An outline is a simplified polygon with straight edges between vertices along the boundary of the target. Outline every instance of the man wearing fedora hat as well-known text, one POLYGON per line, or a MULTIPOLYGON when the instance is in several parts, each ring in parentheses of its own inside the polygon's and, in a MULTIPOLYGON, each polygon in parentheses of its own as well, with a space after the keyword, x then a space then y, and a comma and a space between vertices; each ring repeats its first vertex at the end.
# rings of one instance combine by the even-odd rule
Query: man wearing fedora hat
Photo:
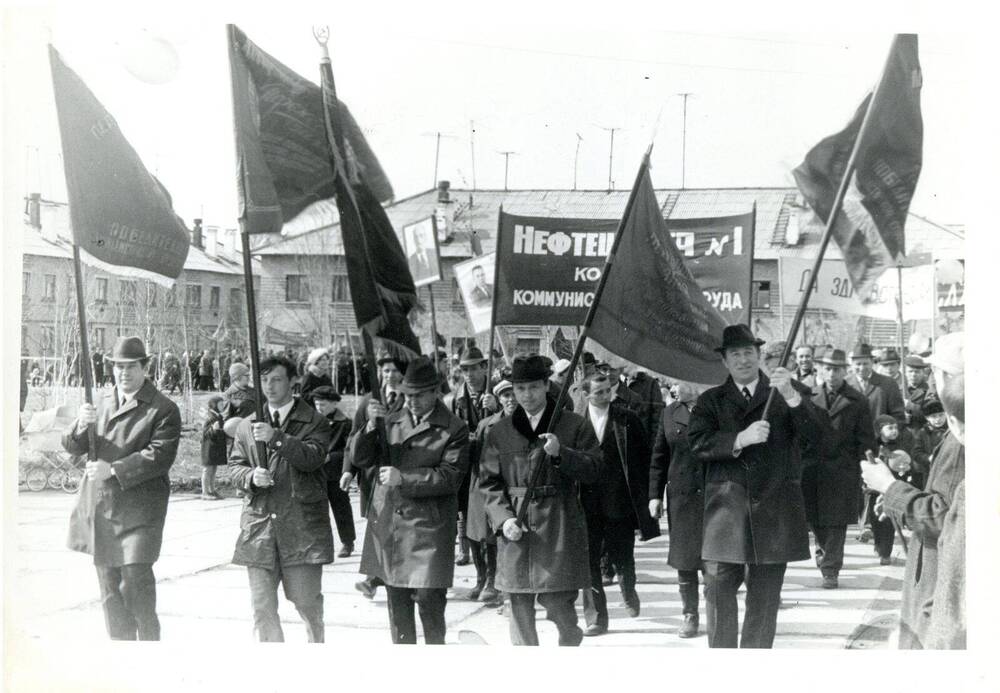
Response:
MULTIPOLYGON (((445 405, 452 414, 465 421, 470 431, 476 431, 480 422, 500 409, 495 397, 491 394, 488 370, 488 361, 477 347, 471 346, 463 353, 459 365, 463 380, 462 386, 444 398, 445 405)), ((459 500, 458 533, 459 549, 455 565, 468 565, 471 557, 477 568, 477 575, 484 575, 485 559, 480 546, 470 544, 466 531, 470 477, 467 473, 459 490, 459 500)))
POLYGON ((446 591, 452 586, 454 571, 452 548, 455 542, 459 487, 469 465, 469 430, 464 421, 450 413, 438 397, 439 375, 431 360, 422 356, 411 361, 401 385, 407 396, 405 409, 390 414, 385 405, 374 400, 368 404, 368 425, 352 439, 354 463, 356 467, 377 469, 378 479, 370 504, 360 569, 363 574, 376 576, 386 585, 392 641, 397 644, 416 644, 415 603, 418 608, 426 644, 444 644, 446 631, 445 622, 446 591), (384 417, 390 459, 382 458, 375 421, 384 417))
POLYGON ((705 567, 707 626, 710 647, 737 647, 738 630, 737 589, 746 581, 746 614, 738 646, 746 648, 768 648, 772 646, 786 563, 809 558, 809 541, 800 478, 800 446, 819 442, 821 430, 814 408, 801 384, 794 381, 786 368, 776 367, 769 376, 760 370, 760 341, 745 324, 725 327, 722 343, 717 349, 730 375, 722 385, 709 389, 698 398, 689 418, 688 439, 694 456, 705 468, 705 507, 702 555, 705 567), (777 390, 767 420, 761 419, 771 388, 777 390))
POLYGON ((873 354, 870 345, 861 343, 852 350, 848 357, 853 371, 846 379, 848 385, 868 397, 870 413, 874 427, 874 418, 882 414, 888 414, 896 418, 901 423, 905 423, 905 409, 899 384, 885 375, 875 372, 873 354))
POLYGON ((119 337, 110 356, 116 384, 96 405, 81 404, 78 417, 61 442, 70 454, 88 454, 88 428, 94 431, 96 459, 89 460, 71 519, 68 544, 72 550, 90 553, 94 558, 108 633, 113 640, 160 640, 160 626, 155 608, 156 584, 152 566, 159 557, 170 489, 168 472, 176 457, 181 430, 181 418, 177 405, 157 390, 144 373, 148 359, 143 342, 139 337, 119 337))
POLYGON ((874 435, 866 397, 845 383, 845 378, 848 365, 846 355, 842 349, 828 349, 816 358, 817 385, 811 400, 822 421, 824 432, 821 444, 807 446, 803 453, 802 489, 805 501, 806 515, 815 539, 815 561, 822 574, 822 588, 833 589, 838 587, 839 573, 842 567, 847 526, 857 520, 856 498, 861 485, 857 460, 864 457, 865 451, 874 449, 874 435))
POLYGON ((487 432, 479 462, 479 485, 491 525, 498 531, 497 588, 511 597, 510 632, 513 645, 538 645, 535 617, 536 597, 558 629, 560 645, 578 646, 583 638, 574 605, 580 589, 589 589, 590 583, 586 524, 579 496, 579 483, 594 483, 600 475, 600 452, 593 430, 583 417, 563 410, 553 430, 549 432, 556 402, 547 396, 550 371, 538 355, 515 358, 510 378, 518 405, 510 416, 501 419, 487 432), (521 504, 529 503, 523 528, 516 521, 521 504), (537 471, 537 481, 528 499, 528 488, 537 471))

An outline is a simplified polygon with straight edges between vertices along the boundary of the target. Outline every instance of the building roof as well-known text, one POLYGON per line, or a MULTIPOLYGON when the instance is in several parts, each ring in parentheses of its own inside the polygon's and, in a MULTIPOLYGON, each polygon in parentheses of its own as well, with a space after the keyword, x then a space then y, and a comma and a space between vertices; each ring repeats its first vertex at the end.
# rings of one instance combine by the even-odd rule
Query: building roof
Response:
MULTIPOLYGON (((802 205, 795 188, 757 187, 753 188, 661 189, 656 191, 657 199, 667 219, 715 217, 745 213, 757 206, 754 259, 776 259, 780 257, 813 257, 823 230, 810 210, 802 205)), ((477 233, 485 253, 494 251, 497 215, 501 205, 506 213, 569 218, 619 219, 629 196, 629 190, 479 190, 453 189, 449 191, 454 209, 454 240, 440 247, 442 257, 466 258, 472 256, 470 241, 472 232, 477 233)), ((281 255, 343 255, 343 246, 336 206, 332 201, 322 201, 312 205, 285 226, 281 234, 260 237, 253 252, 258 256, 281 255)), ((908 253, 933 252, 935 257, 959 259, 964 257, 964 229, 953 225, 945 226, 911 213, 906 228, 908 253)), ((439 206, 436 190, 429 190, 387 205, 386 211, 397 233, 405 226, 433 215, 439 206)), ((827 257, 837 259, 842 257, 835 243, 828 248, 827 257)))
MULTIPOLYGON (((40 207, 42 230, 35 228, 27 223, 23 224, 23 255, 72 259, 72 234, 69 221, 68 204, 43 200, 40 207)), ((213 257, 200 247, 191 245, 184 266, 184 271, 199 271, 238 275, 243 273, 239 248, 232 259, 221 256, 213 257)))

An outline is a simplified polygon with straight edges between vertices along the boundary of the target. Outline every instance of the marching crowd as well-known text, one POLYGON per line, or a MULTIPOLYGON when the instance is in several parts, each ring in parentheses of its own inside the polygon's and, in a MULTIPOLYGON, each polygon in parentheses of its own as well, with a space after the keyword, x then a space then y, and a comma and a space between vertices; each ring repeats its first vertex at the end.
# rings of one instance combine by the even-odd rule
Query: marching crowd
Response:
MULTIPOLYGON (((249 367, 233 354, 226 371, 228 387, 207 401, 203 429, 203 498, 217 498, 213 470, 225 463, 244 502, 232 562, 247 568, 255 635, 261 641, 282 641, 277 595, 278 585, 303 618, 310 643, 324 641, 322 566, 334 560, 333 525, 338 529, 342 558, 355 552, 355 530, 348 490, 356 482, 366 523, 357 588, 366 598, 385 588, 392 642, 416 644, 418 615, 425 644, 445 643, 445 611, 456 565, 474 564, 477 582, 467 597, 495 606, 507 615, 512 644, 537 645, 536 601, 557 628, 559 645, 575 645, 608 632, 607 586, 616 578, 629 616, 639 616, 634 544, 660 535, 659 517, 666 512, 669 534, 668 564, 677 571, 683 615, 679 638, 699 634, 699 589, 703 584, 709 647, 772 647, 787 563, 814 558, 823 589, 838 589, 848 527, 854 525, 886 565, 898 538, 907 554, 899 629, 901 648, 965 647, 964 542, 964 346, 962 333, 940 336, 932 351, 902 355, 891 349, 799 346, 791 364, 780 364, 784 345, 765 345, 744 325, 727 326, 717 352, 730 377, 705 391, 687 382, 661 382, 629 365, 599 362, 586 351, 575 374, 569 362, 531 354, 489 373, 488 360, 475 346, 464 349, 456 364, 443 353, 404 362, 385 354, 377 358, 379 392, 361 397, 352 421, 339 407, 342 392, 329 375, 341 359, 316 348, 299 364, 283 355, 264 354, 259 364, 264 418, 258 421, 249 367), (745 615, 739 627, 737 591, 745 584, 745 615), (580 625, 575 604, 582 590, 584 624, 580 625)), ((109 636, 114 639, 159 639, 153 566, 159 555, 170 487, 167 473, 176 456, 181 427, 178 407, 156 387, 143 341, 121 337, 109 356, 115 384, 94 405, 84 404, 62 443, 70 453, 91 455, 70 527, 69 548, 93 554, 109 636)))

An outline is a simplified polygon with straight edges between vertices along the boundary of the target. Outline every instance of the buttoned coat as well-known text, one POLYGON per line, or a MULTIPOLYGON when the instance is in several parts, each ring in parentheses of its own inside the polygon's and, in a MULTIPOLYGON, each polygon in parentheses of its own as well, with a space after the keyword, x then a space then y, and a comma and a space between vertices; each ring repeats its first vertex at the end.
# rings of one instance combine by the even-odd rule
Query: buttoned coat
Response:
POLYGON ((901 426, 906 424, 906 416, 904 404, 899 384, 891 378, 878 373, 873 372, 868 381, 866 387, 862 387, 859 378, 854 374, 848 375, 846 379, 847 384, 867 397, 874 433, 874 419, 881 415, 886 414, 893 416, 901 426))
POLYGON ((232 561, 236 565, 260 567, 273 570, 281 566, 333 563, 333 540, 329 514, 324 468, 331 434, 328 420, 301 399, 297 399, 277 432, 267 444, 267 467, 271 473, 273 486, 261 489, 251 483, 253 468, 259 464, 257 446, 252 435, 253 418, 245 418, 237 428, 229 460, 232 484, 244 492, 240 529, 232 561))
POLYGON ((877 452, 867 397, 845 383, 832 398, 828 408, 823 386, 818 385, 811 401, 823 426, 823 435, 819 444, 807 446, 803 453, 802 489, 806 505, 807 521, 814 527, 837 527, 855 523, 858 518, 858 501, 861 485, 859 461, 865 457, 866 450, 877 452))
POLYGON ((680 570, 698 570, 701 565, 702 540, 704 512, 704 482, 705 466, 694 458, 688 442, 689 410, 683 403, 676 401, 667 406, 662 413, 651 458, 650 471, 649 498, 660 500, 666 495, 667 514, 670 538, 667 561, 670 566, 680 570))
MULTIPOLYGON (((375 485, 377 466, 364 469, 357 467, 353 464, 353 445, 349 440, 343 459, 342 473, 348 473, 356 476, 360 496, 359 503, 361 516, 367 516, 369 505, 375 485)), ((363 396, 358 402, 354 416, 350 433, 351 438, 364 431, 368 423, 367 408, 371 400, 371 393, 363 396)), ((401 391, 397 396, 391 407, 387 407, 387 413, 391 414, 403 410, 405 403, 405 395, 401 391)), ((384 404, 386 400, 386 392, 383 387, 381 400, 384 404)))
MULTIPOLYGON (((491 525, 500 531, 506 520, 517 516, 533 472, 538 464, 545 464, 538 478, 538 493, 531 499, 525 518, 525 532, 518 541, 510 541, 500 532, 497 538, 498 552, 496 586, 500 591, 511 593, 540 593, 578 590, 590 587, 587 529, 579 495, 579 482, 592 483, 598 479, 601 454, 591 426, 579 415, 564 410, 553 432, 561 443, 558 467, 545 460, 541 438, 532 442, 513 425, 516 414, 496 422, 486 435, 484 449, 480 458, 479 485, 491 525)), ((555 400, 549 399, 546 411, 555 409, 555 400)))
POLYGON ((744 448, 738 458, 732 455, 737 434, 761 418, 770 387, 768 377, 759 371, 759 381, 751 400, 747 402, 730 376, 723 385, 709 389, 699 397, 691 413, 688 431, 688 440, 695 458, 706 466, 704 529, 702 555, 704 560, 737 563, 765 564, 784 563, 809 558, 809 544, 802 492, 800 446, 804 442, 818 443, 822 432, 812 404, 802 385, 793 381, 802 396, 800 405, 791 409, 780 394, 776 394, 769 414, 770 436, 766 442, 744 448))
MULTIPOLYGON (((404 409, 391 414, 385 418, 391 465, 399 470, 402 480, 399 486, 375 485, 369 506, 360 570, 364 575, 380 577, 388 586, 412 588, 447 588, 452 585, 454 570, 454 546, 457 529, 458 491, 469 464, 469 432, 466 423, 450 413, 438 399, 433 408, 418 425, 414 426, 409 409, 404 409)), ((380 455, 377 431, 361 431, 352 439, 354 464, 362 469, 383 466, 380 455)))
MULTIPOLYGON (((154 563, 159 556, 170 491, 169 470, 176 457, 181 430, 181 418, 177 405, 159 392, 148 378, 126 405, 120 409, 117 388, 107 392, 97 404, 96 451, 97 458, 111 463, 115 475, 101 482, 95 482, 84 477, 70 521, 68 547, 73 550, 93 554, 95 566, 119 566, 136 563, 154 563)), ((75 420, 61 442, 69 453, 81 455, 88 453, 87 432, 77 435, 75 420)))

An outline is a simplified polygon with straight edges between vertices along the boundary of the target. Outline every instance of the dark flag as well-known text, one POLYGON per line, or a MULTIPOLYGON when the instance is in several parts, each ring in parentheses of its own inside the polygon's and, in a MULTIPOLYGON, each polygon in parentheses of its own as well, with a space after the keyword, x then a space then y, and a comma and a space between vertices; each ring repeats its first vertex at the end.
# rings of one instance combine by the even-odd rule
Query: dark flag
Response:
POLYGON ((573 354, 575 345, 570 339, 566 338, 561 327, 557 329, 550 345, 553 353, 556 355, 557 359, 565 359, 570 360, 573 354))
POLYGON ((339 216, 349 283, 357 324, 382 341, 388 349, 407 359, 421 353, 420 344, 409 322, 410 313, 418 304, 414 282, 400 242, 383 207, 368 184, 364 173, 356 164, 347 135, 350 126, 342 118, 329 58, 324 58, 321 64, 322 100, 330 161, 335 171, 334 190, 339 216))
MULTIPOLYGON (((248 233, 274 233, 313 202, 334 197, 334 178, 324 127, 324 114, 321 88, 293 71, 259 48, 234 25, 228 25, 228 32, 236 137, 238 187, 240 198, 240 216, 248 233)), ((393 199, 392 187, 356 122, 345 105, 339 102, 340 117, 350 168, 363 176, 375 200, 384 203, 393 199)))
POLYGON ((872 285, 905 251, 905 224, 909 207, 921 169, 923 131, 920 104, 921 77, 917 35, 902 34, 895 37, 881 82, 874 93, 868 95, 844 130, 821 141, 807 154, 804 161, 793 173, 800 191, 817 216, 826 224, 832 212, 837 191, 845 174, 853 147, 857 147, 854 175, 846 192, 842 210, 833 228, 833 236, 840 247, 857 294, 867 303, 872 285), (864 122, 861 140, 854 145, 864 122))
POLYGON ((72 231, 75 245, 101 263, 117 267, 131 267, 176 279, 183 269, 189 247, 187 228, 173 210, 170 196, 157 179, 150 174, 114 119, 74 71, 65 64, 57 51, 50 45, 49 52, 63 153, 72 231))
POLYGON ((436 347, 447 347, 447 339, 438 332, 436 332, 436 347))
POLYGON ((697 383, 718 383, 727 375, 714 348, 720 343, 725 321, 708 302, 684 261, 666 226, 649 176, 647 155, 638 179, 634 202, 623 224, 620 242, 589 328, 588 336, 619 356, 663 374, 697 383))

